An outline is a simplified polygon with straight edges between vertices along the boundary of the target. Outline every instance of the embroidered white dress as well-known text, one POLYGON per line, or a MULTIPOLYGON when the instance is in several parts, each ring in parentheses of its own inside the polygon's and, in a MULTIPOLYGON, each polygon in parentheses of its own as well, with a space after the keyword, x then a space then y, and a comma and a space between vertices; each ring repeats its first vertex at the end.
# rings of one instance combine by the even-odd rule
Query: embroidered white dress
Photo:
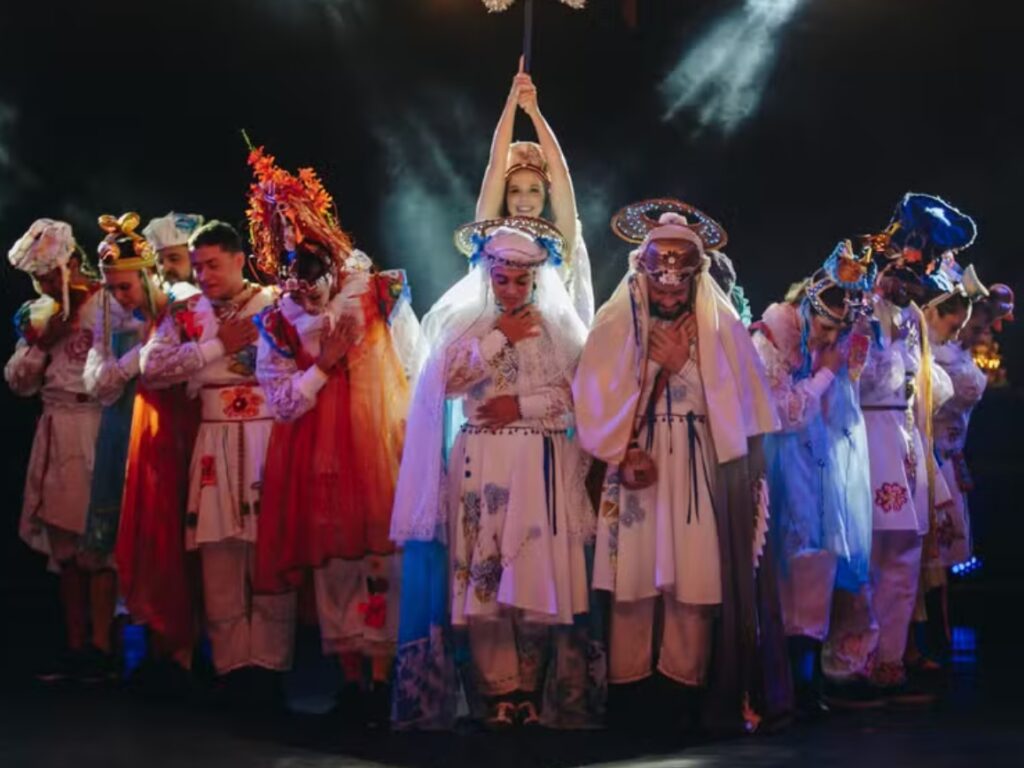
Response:
POLYGON ((951 492, 952 505, 938 527, 937 536, 943 564, 948 567, 970 558, 972 550, 967 494, 973 487, 964 455, 964 450, 971 413, 984 394, 987 381, 985 375, 976 364, 970 352, 955 341, 933 347, 935 361, 951 379, 954 394, 939 410, 934 419, 933 426, 936 449, 940 462, 940 471, 951 492))
MULTIPOLYGON (((679 602, 695 605, 716 605, 722 602, 722 591, 718 534, 712 503, 717 464, 707 423, 707 410, 700 370, 692 358, 679 373, 673 374, 653 409, 653 420, 642 416, 645 422, 639 433, 639 445, 653 456, 658 472, 657 483, 643 490, 629 490, 621 486, 618 468, 610 465, 605 481, 599 518, 594 573, 594 588, 613 592, 615 602, 631 602, 667 593, 679 602)), ((642 402, 648 404, 659 366, 649 361, 642 402)))
MULTIPOLYGON (((101 405, 86 389, 83 372, 93 339, 93 324, 100 307, 100 295, 97 291, 83 303, 68 335, 47 352, 21 338, 4 371, 6 381, 15 394, 24 397, 41 394, 43 411, 37 425, 28 467, 19 531, 23 540, 35 550, 48 555, 55 554, 47 530, 48 526, 79 536, 85 530, 96 444, 101 415, 101 405)), ((46 296, 30 302, 45 311, 54 303, 46 296)), ((61 558, 74 553, 59 552, 61 558)))
POLYGON ((588 589, 583 545, 593 513, 583 484, 589 463, 568 433, 572 423, 571 371, 553 371, 550 336, 546 332, 512 346, 497 329, 480 337, 463 339, 448 350, 446 390, 448 397, 462 396, 468 421, 457 438, 447 466, 450 514, 452 624, 463 625, 470 618, 498 618, 502 608, 521 609, 527 622, 571 625, 574 615, 588 611, 588 589), (477 427, 476 410, 489 399, 501 395, 518 396, 522 418, 500 430, 477 427))
MULTIPOLYGON (((146 385, 155 388, 186 382, 190 396, 202 398, 202 419, 190 466, 190 483, 186 522, 186 542, 189 549, 233 538, 251 542, 256 540, 258 510, 264 463, 273 421, 264 391, 255 377, 256 345, 250 345, 229 356, 217 336, 220 321, 212 303, 201 294, 176 304, 141 351, 141 371, 146 385)), ((269 288, 260 288, 238 309, 236 317, 250 318, 274 302, 274 292, 269 288)))

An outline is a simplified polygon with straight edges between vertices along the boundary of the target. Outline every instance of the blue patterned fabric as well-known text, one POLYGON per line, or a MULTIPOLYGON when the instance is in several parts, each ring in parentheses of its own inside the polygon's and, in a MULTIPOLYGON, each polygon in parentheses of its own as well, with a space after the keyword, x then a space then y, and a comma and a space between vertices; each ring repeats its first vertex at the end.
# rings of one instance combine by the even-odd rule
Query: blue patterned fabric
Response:
MULTIPOLYGON (((113 404, 103 409, 97 441, 89 508, 82 543, 83 550, 103 555, 112 554, 117 537, 135 392, 135 381, 131 380, 125 387, 120 398, 113 404)), ((111 344, 114 356, 120 357, 138 343, 138 334, 134 331, 114 331, 111 336, 111 344)))
POLYGON ((780 554, 780 567, 785 570, 787 560, 803 550, 827 550, 838 557, 837 588, 855 592, 867 580, 870 557, 872 512, 866 432, 855 383, 851 381, 847 369, 842 369, 825 395, 822 411, 804 430, 767 435, 764 442, 773 519, 772 536, 780 554))

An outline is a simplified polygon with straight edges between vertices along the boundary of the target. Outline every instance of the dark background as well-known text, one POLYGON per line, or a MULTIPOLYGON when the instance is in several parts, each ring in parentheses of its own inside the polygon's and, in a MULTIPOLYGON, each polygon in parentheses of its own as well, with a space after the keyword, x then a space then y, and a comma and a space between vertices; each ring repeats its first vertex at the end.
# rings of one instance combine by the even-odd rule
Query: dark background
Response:
MULTIPOLYGON (((145 220, 173 208, 243 224, 248 174, 242 128, 287 166, 315 165, 336 199, 343 224, 380 264, 407 268, 420 314, 464 269, 449 240, 453 227, 470 219, 492 132, 506 95, 520 48, 522 1, 507 14, 487 15, 479 0, 185 0, 174 2, 34 0, 0 6, 0 243, 5 249, 40 215, 66 219, 90 253, 99 239, 96 215, 137 209, 145 220)), ((779 47, 758 109, 732 133, 702 129, 692 110, 667 120, 659 85, 681 57, 723 16, 745 6, 728 0, 638 0, 636 25, 628 23, 620 0, 592 0, 580 14, 552 0, 538 0, 534 69, 540 104, 562 143, 574 178, 599 301, 606 299, 624 270, 625 250, 606 226, 614 209, 635 199, 665 194, 691 201, 721 221, 730 233, 729 252, 757 314, 791 282, 819 265, 839 237, 882 227, 904 190, 939 193, 976 217, 981 235, 969 255, 984 280, 1019 285, 1020 187, 1024 162, 1019 136, 1022 22, 1010 3, 956 0, 806 0, 776 37, 779 47)), ((1012 388, 990 394, 977 413, 970 447, 980 489, 975 511, 986 567, 973 584, 1000 588, 1023 575, 1016 553, 1021 534, 1014 473, 1020 469, 1021 395, 1012 388)), ((6 641, 32 646, 56 614, 53 583, 15 535, 21 491, 37 406, 0 388, 4 457, 0 474, 0 568, 5 620, 21 629, 0 633, 6 641)), ((29 279, 0 267, 0 315, 8 316, 32 293, 29 279)), ((1023 381, 1020 326, 1010 325, 1002 339, 1011 381, 1023 381)), ((13 333, 0 333, 0 355, 6 359, 14 345, 13 333)), ((519 134, 531 139, 522 117, 519 134)))

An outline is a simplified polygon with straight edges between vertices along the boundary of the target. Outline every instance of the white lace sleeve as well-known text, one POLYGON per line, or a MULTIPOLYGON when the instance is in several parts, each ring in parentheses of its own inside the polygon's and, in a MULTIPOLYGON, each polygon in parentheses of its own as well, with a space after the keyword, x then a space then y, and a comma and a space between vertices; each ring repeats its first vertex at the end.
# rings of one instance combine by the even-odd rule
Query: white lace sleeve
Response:
POLYGON ((457 396, 465 393, 476 384, 495 375, 509 379, 515 378, 510 373, 518 368, 515 350, 500 331, 493 330, 482 338, 469 338, 452 345, 447 351, 446 385, 446 395, 457 396))
POLYGON ((139 373, 139 356, 141 345, 136 345, 120 358, 116 358, 110 350, 104 350, 99 347, 100 342, 89 351, 83 374, 84 383, 87 391, 105 406, 111 405, 119 399, 127 383, 139 373))
POLYGON ((588 251, 582 236, 582 224, 577 220, 577 241, 570 259, 560 271, 567 290, 578 315, 586 327, 590 328, 593 322, 595 311, 595 303, 590 261, 588 251))
POLYGON ((390 329, 393 343, 409 383, 415 383, 421 369, 426 360, 429 350, 421 330, 420 324, 408 301, 402 301, 398 307, 390 324, 390 329))
POLYGON ((822 397, 834 379, 834 373, 823 367, 811 377, 795 382, 789 366, 779 350, 761 333, 754 333, 753 342, 764 364, 766 373, 780 419, 783 431, 798 431, 806 427, 820 411, 822 397))
POLYGON ((115 356, 105 338, 102 325, 103 320, 100 312, 93 330, 93 344, 88 354, 83 374, 83 380, 87 392, 100 401, 105 406, 111 405, 120 398, 127 383, 139 373, 139 358, 141 345, 135 345, 119 358, 115 356))
POLYGON ((4 370, 5 379, 13 392, 18 396, 29 397, 38 393, 44 384, 44 375, 48 359, 47 353, 39 348, 28 344, 24 339, 20 339, 12 356, 8 361, 4 370))
POLYGON ((304 371, 300 371, 293 358, 287 357, 272 347, 266 339, 261 336, 258 344, 256 375, 268 399, 268 404, 276 419, 280 421, 294 421, 315 407, 318 394, 329 377, 314 364, 304 371))
POLYGON ((953 381, 947 372, 938 364, 933 360, 931 365, 932 381, 932 407, 933 413, 937 413, 941 408, 945 404, 953 397, 954 391, 953 381))
POLYGON ((948 371, 953 381, 954 393, 954 401, 957 405, 966 410, 974 407, 983 397, 987 383, 985 375, 972 360, 968 360, 966 364, 954 371, 948 371))
POLYGON ((184 382, 210 362, 224 355, 224 347, 217 338, 203 343, 181 341, 179 329, 172 316, 168 315, 160 324, 150 340, 142 347, 140 358, 141 378, 147 386, 155 388, 165 388, 184 382))
POLYGON ((535 419, 544 421, 548 425, 556 424, 564 429, 572 426, 573 412, 573 405, 571 387, 571 382, 567 379, 555 384, 543 387, 528 395, 519 396, 519 407, 521 416, 525 419, 535 419))

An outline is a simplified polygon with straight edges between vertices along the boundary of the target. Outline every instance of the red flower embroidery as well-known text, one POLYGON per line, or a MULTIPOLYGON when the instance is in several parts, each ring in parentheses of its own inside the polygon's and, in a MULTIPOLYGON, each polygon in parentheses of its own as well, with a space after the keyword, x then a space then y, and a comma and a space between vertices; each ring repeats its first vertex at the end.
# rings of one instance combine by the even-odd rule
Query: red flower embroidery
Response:
POLYGON ((879 507, 886 512, 892 512, 901 510, 908 501, 908 494, 906 489, 902 485, 895 483, 884 483, 875 493, 875 505, 879 507))
POLYGON ((91 330, 87 329, 79 329, 72 332, 65 343, 65 350, 70 360, 79 363, 85 363, 93 343, 93 334, 91 330))
POLYGON ((956 541, 965 537, 958 531, 950 513, 953 507, 952 503, 937 507, 936 511, 938 519, 935 526, 935 538, 939 546, 945 549, 949 549, 956 541))
POLYGON ((220 392, 222 403, 222 414, 229 418, 253 418, 259 415, 264 399, 259 393, 248 387, 226 388, 220 392))
POLYGON ((183 341, 197 341, 201 338, 203 331, 203 327, 198 321, 196 313, 190 309, 182 309, 176 313, 175 317, 183 336, 183 341))
POLYGON ((212 455, 205 455, 201 457, 201 471, 200 486, 204 487, 216 485, 216 478, 215 457, 212 455))
POLYGON ((386 599, 380 594, 370 595, 368 602, 358 604, 358 610, 360 614, 364 616, 364 623, 369 627, 376 629, 380 629, 385 626, 387 618, 387 606, 386 599))

